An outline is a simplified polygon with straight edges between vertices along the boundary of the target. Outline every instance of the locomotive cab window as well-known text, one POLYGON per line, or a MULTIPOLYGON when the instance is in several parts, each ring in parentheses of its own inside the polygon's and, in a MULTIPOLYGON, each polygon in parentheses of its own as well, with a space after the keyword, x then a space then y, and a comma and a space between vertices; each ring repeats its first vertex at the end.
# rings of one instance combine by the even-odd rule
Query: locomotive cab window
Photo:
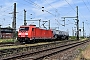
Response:
POLYGON ((20 27, 20 29, 18 30, 22 31, 23 30, 28 31, 29 29, 29 27, 20 27))
POLYGON ((34 31, 34 28, 32 28, 32 31, 34 31))

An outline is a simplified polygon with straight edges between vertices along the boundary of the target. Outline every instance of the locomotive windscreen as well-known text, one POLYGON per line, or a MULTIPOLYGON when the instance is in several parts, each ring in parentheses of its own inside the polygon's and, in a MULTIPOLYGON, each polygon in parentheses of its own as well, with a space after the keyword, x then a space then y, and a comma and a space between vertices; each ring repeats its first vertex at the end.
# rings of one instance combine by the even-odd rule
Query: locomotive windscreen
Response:
POLYGON ((23 31, 21 30, 28 31, 29 29, 29 27, 20 27, 20 29, 18 30, 23 31))

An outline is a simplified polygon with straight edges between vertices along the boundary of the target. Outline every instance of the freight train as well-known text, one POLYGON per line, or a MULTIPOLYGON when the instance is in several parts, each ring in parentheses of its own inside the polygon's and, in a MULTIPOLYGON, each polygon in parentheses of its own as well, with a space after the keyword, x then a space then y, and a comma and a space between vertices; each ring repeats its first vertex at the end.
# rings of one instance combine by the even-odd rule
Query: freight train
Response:
POLYGON ((36 27, 36 25, 28 25, 26 26, 20 26, 18 33, 18 35, 17 39, 20 43, 25 42, 25 43, 38 41, 45 40, 51 40, 55 39, 53 40, 57 39, 61 40, 62 39, 67 39, 68 41, 69 36, 68 32, 57 30, 49 29, 49 30, 38 28, 40 27, 36 27))

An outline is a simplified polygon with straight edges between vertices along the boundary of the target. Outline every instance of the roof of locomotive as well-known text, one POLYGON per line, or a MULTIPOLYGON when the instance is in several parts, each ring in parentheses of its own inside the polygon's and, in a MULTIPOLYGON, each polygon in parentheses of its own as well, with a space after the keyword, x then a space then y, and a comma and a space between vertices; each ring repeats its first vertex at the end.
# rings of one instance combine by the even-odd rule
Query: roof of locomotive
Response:
POLYGON ((21 27, 19 28, 23 27, 27 27, 34 26, 32 27, 37 28, 47 30, 53 30, 51 29, 47 29, 39 27, 36 27, 36 25, 31 24, 29 25, 24 26, 26 25, 19 26, 21 27))
POLYGON ((19 26, 22 27, 26 27, 33 26, 37 26, 35 25, 30 25, 32 24, 28 25, 24 26, 26 25, 19 26))

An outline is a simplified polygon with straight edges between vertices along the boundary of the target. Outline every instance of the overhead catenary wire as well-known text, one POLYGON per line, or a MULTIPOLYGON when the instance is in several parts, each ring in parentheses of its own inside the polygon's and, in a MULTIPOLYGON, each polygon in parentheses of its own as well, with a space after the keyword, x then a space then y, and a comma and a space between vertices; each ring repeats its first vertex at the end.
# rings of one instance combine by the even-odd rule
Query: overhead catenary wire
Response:
POLYGON ((72 9, 75 13, 76 11, 75 10, 67 0, 65 0, 72 9))
POLYGON ((36 6, 39 8, 43 8, 42 7, 30 0, 29 1, 31 2, 36 6))
MULTIPOLYGON (((40 8, 42 7, 40 7, 32 1, 31 2, 30 4, 29 0, 27 1, 28 0, 23 0, 26 2, 31 5, 31 4, 37 6, 39 8, 34 7, 32 7, 36 9, 40 8)), ((21 3, 22 4, 27 6, 27 4, 21 3)))
POLYGON ((4 12, 1 14, 0 15, 1 16, 3 16, 6 17, 4 16, 11 17, 7 15, 9 15, 8 11, 9 13, 12 9, 12 7, 13 5, 6 7, 1 6, 3 7, 0 9, 1 11, 0 12, 4 12), (11 9, 8 9, 9 8, 11 9))
POLYGON ((10 22, 11 18, 11 17, 8 12, 12 11, 12 6, 14 5, 10 5, 10 6, 5 7, 7 6, 2 6, 0 10, 1 14, 0 15, 0 19, 2 22, 3 23, 0 23, 2 26, 5 26, 5 23, 4 25, 3 22, 7 22, 6 25, 8 23, 12 23, 10 22), (4 19, 7 18, 9 19, 4 19))
POLYGON ((54 8, 56 13, 59 15, 61 14, 59 12, 58 14, 58 9, 57 9, 50 4, 49 4, 47 0, 45 0, 48 4, 49 5, 53 8, 54 8))
MULTIPOLYGON (((76 12, 71 5, 67 0, 65 0, 70 6, 76 12)), ((79 15, 81 17, 83 16, 86 19, 85 16, 83 16, 83 14, 79 12, 81 15, 79 15), (82 15, 82 16, 81 16, 82 15)), ((72 1, 74 3, 75 6, 77 5, 72 1)), ((85 2, 84 3, 85 3, 85 2)), ((86 4, 85 4, 86 5, 86 4)), ((88 8, 88 7, 87 7, 88 8)))
MULTIPOLYGON (((48 3, 49 6, 51 6, 53 9, 55 9, 55 12, 56 13, 55 16, 57 19, 54 20, 57 20, 57 22, 58 22, 63 20, 60 19, 61 16, 60 16, 60 13, 58 12, 58 9, 52 6, 50 3, 49 4, 47 0, 45 0, 47 4, 48 3), (60 20, 58 21, 58 20, 60 20), (58 20, 57 20, 58 19, 58 20)), ((61 23, 58 23, 63 26, 61 23)))
MULTIPOLYGON (((60 14, 58 13, 58 9, 55 8, 50 4, 49 4, 47 0, 45 0, 48 4, 49 5, 53 8, 54 8, 56 12, 59 16, 60 14)), ((72 10, 67 13, 65 15, 70 13, 72 10)), ((60 21, 59 17, 58 18, 60 21)), ((61 19, 61 21, 62 21, 62 20, 61 19)))
POLYGON ((84 0, 82 0, 88 11, 90 12, 90 10, 84 0))
MULTIPOLYGON (((79 15, 82 19, 83 21, 83 18, 86 19, 88 18, 85 18, 85 15, 84 15, 80 12, 79 11, 79 15), (80 16, 80 14, 81 14, 81 15, 80 16)), ((75 2, 72 1, 75 6, 77 6, 75 3, 75 2)))
POLYGON ((90 28, 88 24, 88 23, 85 22, 85 23, 89 29, 90 32, 90 28))
MULTIPOLYGON (((34 5, 39 7, 39 9, 42 9, 42 6, 40 6, 32 1, 30 0, 29 1, 33 3, 34 3, 34 5)), ((55 17, 55 15, 48 11, 44 9, 44 11, 48 12, 50 14, 55 17)))
POLYGON ((4 9, 3 6, 1 10, 0 8, 1 11, 0 12, 4 12, 4 13, 0 14, 1 15, 5 15, 7 14, 3 14, 5 13, 10 14, 6 12, 9 11, 9 12, 13 9, 11 7, 13 6, 8 6, 10 7, 5 7, 4 9), (7 9, 10 8, 12 9, 7 9))
MULTIPOLYGON (((32 4, 38 7, 39 9, 43 9, 41 8, 43 7, 34 2, 30 0, 28 1, 31 1, 27 3, 33 2, 31 3, 34 3, 32 4)), ((44 11, 50 14, 55 17, 57 16, 52 13, 44 9, 44 11)), ((60 24, 60 22, 56 19, 54 19, 61 25, 63 24, 60 24)))
MULTIPOLYGON (((85 18, 85 16, 81 13, 79 11, 79 14, 82 14, 78 16, 83 17, 82 19, 84 22, 87 18, 85 18), (84 17, 84 20, 83 19, 84 17)), ((90 11, 88 7, 84 1, 85 0, 82 0, 88 10, 90 11)), ((89 29, 90 29, 89 25, 87 25, 89 24, 85 22, 89 29)), ((75 6, 76 6, 74 2, 73 2, 75 6)), ((88 1, 88 3, 89 3, 89 2, 88 1)))
POLYGON ((87 1, 90 6, 90 2, 87 0, 87 1))

